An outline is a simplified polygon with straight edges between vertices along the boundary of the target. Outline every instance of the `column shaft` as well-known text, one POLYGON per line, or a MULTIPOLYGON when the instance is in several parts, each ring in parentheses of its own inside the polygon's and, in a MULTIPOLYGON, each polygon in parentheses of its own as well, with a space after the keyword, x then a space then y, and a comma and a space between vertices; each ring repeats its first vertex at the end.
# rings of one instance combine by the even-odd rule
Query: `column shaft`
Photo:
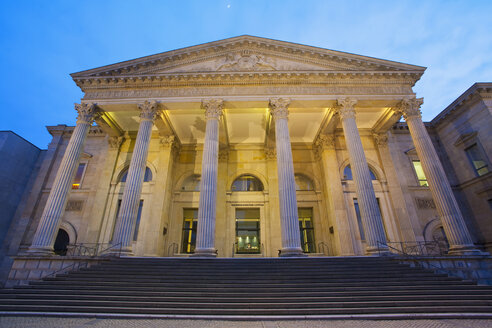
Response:
POLYGON ((344 134, 349 155, 349 159, 355 186, 366 239, 366 254, 377 255, 382 252, 387 252, 386 239, 383 223, 379 208, 373 187, 370 173, 355 119, 355 111, 353 107, 357 101, 350 99, 338 100, 339 107, 338 111, 341 117, 344 134))
POLYGON ((420 99, 405 99, 400 105, 400 110, 402 111, 409 128, 410 133, 429 185, 433 198, 447 237, 450 244, 450 254, 464 255, 469 254, 482 254, 475 247, 458 205, 447 177, 424 124, 422 120, 419 108, 423 101, 420 97, 420 99))
POLYGON ((141 111, 140 117, 141 119, 134 149, 132 156, 125 186, 113 237, 113 243, 116 247, 114 252, 121 250, 122 253, 131 254, 133 237, 141 194, 147 159, 153 124, 156 115, 157 105, 155 102, 146 102, 142 105, 138 105, 141 111))
POLYGON ((204 145, 202 163, 199 204, 197 233, 196 246, 194 256, 216 257, 215 244, 216 197, 217 191, 219 136, 219 121, 222 114, 222 100, 218 99, 210 99, 212 100, 203 101, 202 105, 205 109, 207 119, 204 145))
POLYGON ((279 192, 280 218, 281 219, 282 245, 281 256, 303 256, 300 240, 299 222, 297 205, 293 163, 291 146, 288 125, 288 106, 290 102, 288 99, 279 98, 270 100, 270 110, 275 120, 276 145, 279 192))
POLYGON ((83 148, 84 142, 96 113, 95 104, 76 104, 76 109, 79 114, 76 126, 66 149, 52 187, 31 246, 28 251, 32 253, 39 253, 48 255, 52 254, 54 244, 65 208, 67 199, 79 161, 83 148))

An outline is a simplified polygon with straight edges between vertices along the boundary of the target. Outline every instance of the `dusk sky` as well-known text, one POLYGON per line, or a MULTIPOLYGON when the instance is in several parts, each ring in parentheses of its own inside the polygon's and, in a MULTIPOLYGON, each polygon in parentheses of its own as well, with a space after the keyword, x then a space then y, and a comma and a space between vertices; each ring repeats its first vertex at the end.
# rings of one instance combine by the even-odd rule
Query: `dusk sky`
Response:
POLYGON ((298 43, 427 67, 427 71, 414 88, 418 97, 424 97, 423 120, 430 120, 474 83, 492 81, 492 0, 458 1, 385 1, 243 0, 149 1, 69 0, 5 1, 0 5, 0 65, 3 76, 0 83, 1 130, 11 130, 44 150, 52 138, 44 126, 61 124, 74 125, 76 117, 73 103, 81 101, 82 93, 68 74, 75 72, 180 48, 245 34, 298 43))

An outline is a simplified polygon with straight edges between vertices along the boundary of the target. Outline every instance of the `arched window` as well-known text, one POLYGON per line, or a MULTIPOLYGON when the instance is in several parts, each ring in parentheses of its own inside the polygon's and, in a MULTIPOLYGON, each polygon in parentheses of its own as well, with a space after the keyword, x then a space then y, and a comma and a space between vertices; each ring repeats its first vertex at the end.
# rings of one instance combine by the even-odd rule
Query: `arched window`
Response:
MULTIPOLYGON (((351 169, 350 165, 347 165, 344 170, 344 177, 342 177, 346 180, 353 180, 352 172, 351 169)), ((372 180, 377 180, 376 176, 372 169, 369 166, 370 175, 372 180)))
POLYGON ((186 191, 200 191, 200 175, 194 174, 195 175, 191 175, 184 180, 181 190, 186 191))
MULTIPOLYGON (((149 167, 146 167, 144 178, 144 182, 147 182, 152 181, 152 172, 149 167)), ((121 176, 120 181, 121 182, 126 182, 128 173, 128 167, 121 176)))
POLYGON ((304 175, 300 174, 296 174, 294 175, 295 179, 296 191, 310 191, 314 190, 314 184, 312 180, 304 175))
POLYGON ((263 191, 263 185, 259 179, 252 175, 242 175, 235 180, 232 185, 232 191, 263 191))

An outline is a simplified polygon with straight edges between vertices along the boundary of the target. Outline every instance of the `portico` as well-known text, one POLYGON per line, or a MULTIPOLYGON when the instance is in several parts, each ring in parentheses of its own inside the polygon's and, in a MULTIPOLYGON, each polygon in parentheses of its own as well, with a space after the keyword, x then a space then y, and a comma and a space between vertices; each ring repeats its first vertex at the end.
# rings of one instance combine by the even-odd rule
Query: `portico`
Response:
MULTIPOLYGON (((289 43, 246 36, 210 43, 72 74, 73 79, 85 94, 80 107, 93 109, 95 113, 75 128, 61 164, 29 251, 49 254, 61 222, 73 220, 82 239, 93 242, 119 244, 126 255, 170 256, 181 255, 232 257, 242 255, 237 251, 239 242, 243 251, 253 246, 250 256, 302 256, 310 252, 328 255, 380 255, 388 252, 387 242, 422 240, 422 233, 411 227, 419 226, 419 218, 408 215, 398 215, 395 202, 402 199, 400 181, 392 175, 397 165, 382 159, 386 154, 378 148, 381 139, 387 138, 390 128, 404 116, 453 252, 458 255, 476 252, 444 173, 426 130, 418 113, 420 102, 411 89, 424 71, 422 67, 289 43), (103 159, 113 149, 112 162, 105 164, 105 194, 85 204, 99 204, 98 210, 93 210, 88 224, 65 213, 66 201, 78 192, 69 189, 93 119, 97 121, 100 138, 123 141, 120 147, 96 150, 97 156, 103 159)), ((405 209, 414 205, 402 204, 405 209)))

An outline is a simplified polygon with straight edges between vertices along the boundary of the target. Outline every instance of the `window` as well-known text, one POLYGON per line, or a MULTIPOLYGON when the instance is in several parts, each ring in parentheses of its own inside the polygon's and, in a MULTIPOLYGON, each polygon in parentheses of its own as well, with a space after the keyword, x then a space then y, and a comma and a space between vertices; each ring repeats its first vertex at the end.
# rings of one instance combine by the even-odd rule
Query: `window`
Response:
POLYGON ((489 172, 488 166, 484 156, 483 155, 483 154, 476 143, 471 146, 465 149, 465 151, 474 169, 477 176, 481 176, 489 172))
POLYGON ((263 186, 260 180, 254 176, 250 175, 242 175, 235 180, 232 185, 232 191, 263 191, 263 186))
MULTIPOLYGON (((146 167, 144 178, 143 182, 147 182, 152 181, 152 172, 149 167, 146 167)), ((128 169, 126 169, 124 173, 121 175, 120 182, 126 182, 128 173, 128 169)))
POLYGON ((298 208, 299 224, 300 231, 301 247, 304 253, 315 253, 314 229, 312 221, 313 213, 313 208, 298 208))
MULTIPOLYGON (((347 165, 344 170, 344 179, 347 180, 353 180, 352 172, 351 169, 350 165, 347 165)), ((369 168, 370 174, 372 180, 377 180, 376 176, 374 173, 371 168, 369 168)))
POLYGON ((196 239, 198 216, 198 208, 184 208, 183 211, 183 220, 182 243, 182 252, 190 254, 194 252, 196 245, 196 239))
POLYGON ((260 253, 260 212, 259 208, 251 208, 247 209, 236 209, 236 254, 256 254, 260 253))
POLYGON ((72 184, 72 189, 80 189, 81 184, 83 179, 87 163, 80 163, 77 169, 75 177, 72 184))
POLYGON ((311 179, 301 174, 296 174, 294 175, 295 179, 295 183, 296 189, 298 191, 309 191, 314 190, 314 185, 311 179))
MULTIPOLYGON (((138 236, 139 226, 141 218, 142 211, 143 205, 143 200, 140 200, 138 209, 137 214, 133 237, 133 241, 136 241, 138 236)), ((122 200, 118 200, 116 215, 115 225, 116 227, 116 221, 118 218, 119 213, 121 206, 121 204, 122 200)), ((113 230, 113 234, 111 238, 111 243, 113 241, 114 233, 114 227, 113 230)))
POLYGON ((428 183, 421 164, 420 160, 413 160, 412 162, 418 180, 419 186, 428 186, 428 183))
POLYGON ((184 181, 181 189, 184 191, 200 191, 200 175, 192 175, 188 177, 184 180, 184 181))

